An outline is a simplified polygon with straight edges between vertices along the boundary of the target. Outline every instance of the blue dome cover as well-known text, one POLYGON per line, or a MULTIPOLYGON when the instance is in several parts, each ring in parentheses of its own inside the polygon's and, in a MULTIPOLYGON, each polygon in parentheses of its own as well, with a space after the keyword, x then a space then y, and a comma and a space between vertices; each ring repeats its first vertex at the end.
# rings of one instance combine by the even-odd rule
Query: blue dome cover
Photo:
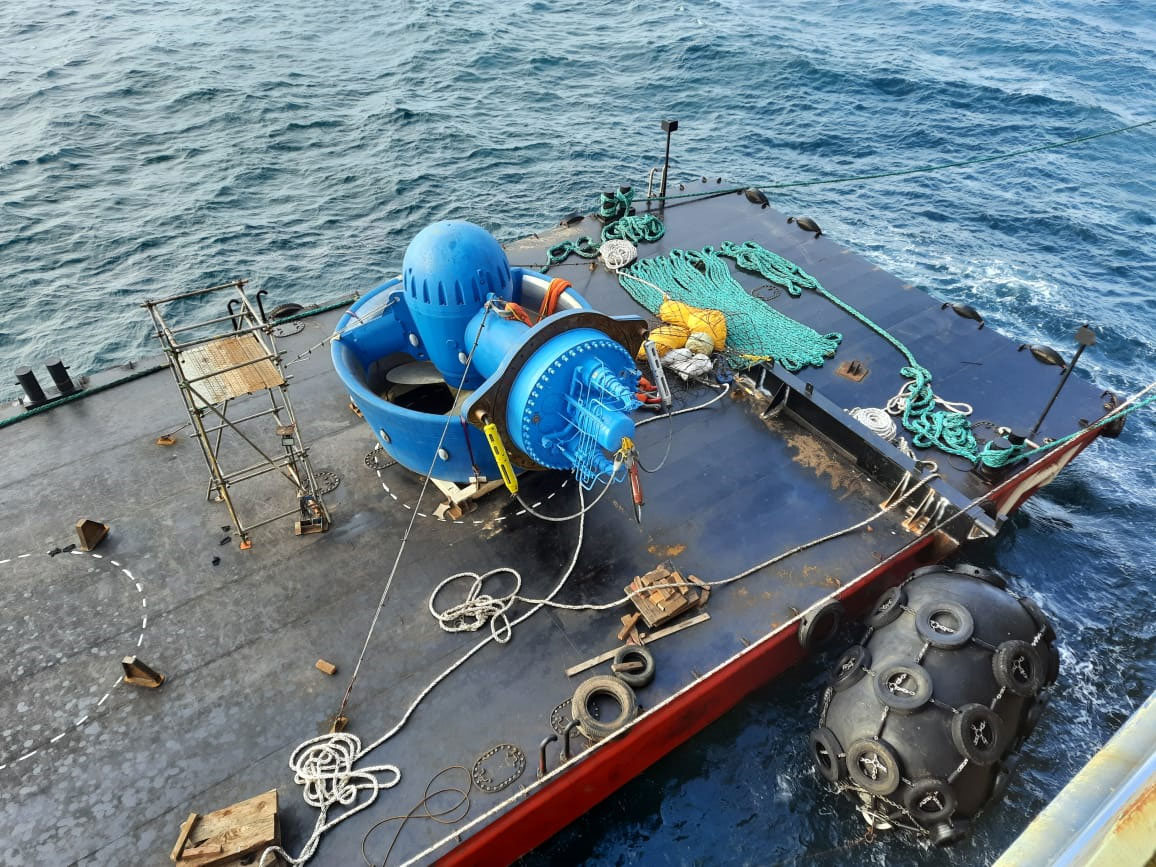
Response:
MULTIPOLYGON (((493 236, 474 223, 454 220, 437 222, 421 230, 408 246, 403 263, 403 278, 407 304, 414 317, 422 342, 432 361, 448 382, 457 383, 464 371, 463 356, 470 351, 463 341, 465 326, 491 293, 507 300, 512 297, 513 286, 510 268, 505 253, 493 236)), ((479 385, 480 379, 476 382, 467 383, 467 387, 479 385)))

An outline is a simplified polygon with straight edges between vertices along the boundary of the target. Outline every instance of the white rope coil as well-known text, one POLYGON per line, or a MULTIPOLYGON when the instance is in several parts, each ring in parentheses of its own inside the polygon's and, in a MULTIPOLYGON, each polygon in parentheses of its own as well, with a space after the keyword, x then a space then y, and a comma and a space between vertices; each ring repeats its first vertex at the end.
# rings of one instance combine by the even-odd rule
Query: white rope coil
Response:
POLYGON ((258 866, 263 867, 272 855, 279 855, 292 864, 301 864, 312 858, 324 833, 351 816, 372 806, 381 790, 391 788, 400 781, 401 773, 397 766, 390 764, 370 766, 354 770, 353 765, 365 752, 358 736, 346 733, 329 733, 305 741, 296 748, 290 758, 289 765, 294 774, 294 782, 301 786, 304 801, 319 811, 314 831, 296 859, 279 846, 268 847, 262 854, 258 866), (328 820, 328 810, 338 804, 349 808, 334 820, 328 820), (369 791, 369 797, 357 803, 360 791, 369 791), (382 779, 379 774, 388 775, 382 779))
POLYGON ((477 631, 488 622, 494 639, 500 643, 507 643, 512 635, 512 629, 507 612, 513 604, 522 585, 522 577, 517 570, 507 567, 499 567, 480 575, 471 571, 463 572, 450 576, 439 583, 430 596, 428 605, 430 613, 437 621, 442 630, 451 633, 477 631), (439 612, 435 607, 435 601, 441 590, 451 583, 462 578, 471 578, 472 582, 464 601, 439 612), (505 573, 514 577, 514 588, 506 596, 496 597, 481 592, 483 585, 488 578, 505 573))
POLYGON ((637 249, 631 242, 622 239, 606 240, 600 245, 599 255, 606 267, 612 271, 616 271, 633 262, 637 255, 637 249))
POLYGON ((890 442, 896 435, 897 429, 894 419, 888 414, 888 410, 874 407, 857 407, 847 410, 850 416, 868 428, 871 432, 890 442))

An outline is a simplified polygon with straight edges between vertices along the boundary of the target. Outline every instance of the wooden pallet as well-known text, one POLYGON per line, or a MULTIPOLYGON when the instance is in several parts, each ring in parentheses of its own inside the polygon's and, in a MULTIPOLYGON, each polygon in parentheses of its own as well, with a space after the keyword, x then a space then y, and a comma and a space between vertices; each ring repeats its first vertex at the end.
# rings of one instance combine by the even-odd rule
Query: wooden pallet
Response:
MULTIPOLYGON (((170 854, 170 860, 181 867, 239 867, 243 864, 253 863, 248 856, 280 843, 278 815, 277 790, 273 789, 255 797, 202 816, 193 812, 183 824, 176 844, 170 854)), ((273 863, 282 863, 275 859, 273 863)))

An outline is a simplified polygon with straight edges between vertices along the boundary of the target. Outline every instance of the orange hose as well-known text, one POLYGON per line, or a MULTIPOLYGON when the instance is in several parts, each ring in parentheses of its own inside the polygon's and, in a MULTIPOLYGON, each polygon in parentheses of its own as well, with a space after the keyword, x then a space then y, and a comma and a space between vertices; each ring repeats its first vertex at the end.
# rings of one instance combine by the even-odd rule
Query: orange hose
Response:
POLYGON ((556 311, 558 300, 565 291, 571 288, 571 283, 561 278, 554 278, 550 283, 539 310, 539 321, 555 313, 556 311))
POLYGON ((531 319, 529 314, 521 305, 514 302, 507 302, 504 309, 509 312, 515 318, 524 324, 528 327, 533 327, 534 323, 531 319))

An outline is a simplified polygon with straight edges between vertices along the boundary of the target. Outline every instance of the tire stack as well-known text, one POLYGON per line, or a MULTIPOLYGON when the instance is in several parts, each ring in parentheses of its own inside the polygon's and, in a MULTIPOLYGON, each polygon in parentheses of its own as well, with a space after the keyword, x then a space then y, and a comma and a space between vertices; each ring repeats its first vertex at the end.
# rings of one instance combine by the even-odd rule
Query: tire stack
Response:
POLYGON ((918 570, 879 597, 865 621, 868 629, 862 643, 844 650, 831 671, 818 726, 810 735, 810 754, 821 775, 859 803, 861 811, 874 828, 905 827, 943 846, 966 837, 973 819, 1007 790, 1023 741, 1034 728, 1049 697, 1046 688, 1056 681, 1059 663, 1054 630, 1034 601, 1011 594, 998 574, 971 566, 930 566, 918 570))
POLYGON ((641 663, 641 670, 631 671, 621 670, 611 675, 596 675, 582 682, 575 691, 571 704, 571 716, 578 724, 579 731, 592 742, 608 737, 623 728, 635 718, 639 711, 635 690, 645 687, 653 680, 655 673, 655 661, 650 651, 642 645, 626 645, 617 649, 611 666, 616 669, 626 663, 641 663), (611 719, 603 722, 592 703, 601 698, 607 699, 618 707, 618 713, 611 719))

